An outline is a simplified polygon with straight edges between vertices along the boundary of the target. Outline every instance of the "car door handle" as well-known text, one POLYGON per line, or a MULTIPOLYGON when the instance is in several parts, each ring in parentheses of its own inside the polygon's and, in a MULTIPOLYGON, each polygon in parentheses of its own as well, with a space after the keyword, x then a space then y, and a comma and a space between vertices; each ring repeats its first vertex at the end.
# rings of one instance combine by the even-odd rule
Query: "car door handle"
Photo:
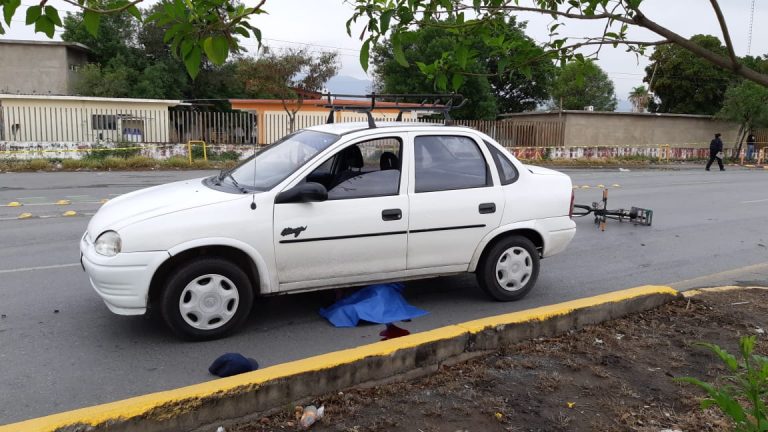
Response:
POLYGON ((402 211, 399 209, 387 209, 382 211, 382 220, 387 221, 400 220, 402 217, 402 211))
POLYGON ((495 203, 483 203, 479 205, 479 213, 482 214, 488 214, 495 213, 496 209, 496 207, 495 203))

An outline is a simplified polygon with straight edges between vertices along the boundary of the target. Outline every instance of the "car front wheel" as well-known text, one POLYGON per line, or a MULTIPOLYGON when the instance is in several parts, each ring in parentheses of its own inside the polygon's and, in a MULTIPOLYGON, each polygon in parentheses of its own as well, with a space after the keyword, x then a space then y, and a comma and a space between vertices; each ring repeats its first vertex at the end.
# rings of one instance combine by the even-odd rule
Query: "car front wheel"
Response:
POLYGON ((485 292, 493 298, 499 301, 513 301, 523 298, 534 286, 538 277, 540 262, 539 255, 534 245, 529 239, 519 236, 511 236, 500 241, 491 248, 477 269, 477 275, 478 283, 485 292))
POLYGON ((190 262, 180 267, 170 275, 162 299, 163 318, 174 333, 188 340, 208 340, 223 337, 241 325, 247 318, 253 302, 253 293, 251 284, 246 274, 236 265, 226 260, 214 258, 202 258, 190 262))

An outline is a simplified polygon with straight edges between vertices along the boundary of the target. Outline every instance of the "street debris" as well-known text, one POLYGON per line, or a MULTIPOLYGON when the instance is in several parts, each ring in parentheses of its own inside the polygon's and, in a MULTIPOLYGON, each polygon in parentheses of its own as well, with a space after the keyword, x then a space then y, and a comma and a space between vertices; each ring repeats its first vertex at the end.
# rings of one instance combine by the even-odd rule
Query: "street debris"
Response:
POLYGON ((303 411, 299 420, 299 424, 305 429, 309 429, 315 422, 321 419, 324 415, 324 406, 320 406, 320 408, 318 408, 313 405, 309 405, 303 409, 303 411))
MULTIPOLYGON (((719 432, 734 429, 729 420, 715 408, 702 410, 700 404, 707 394, 691 386, 681 386, 673 377, 690 376, 713 379, 727 374, 718 358, 692 346, 692 342, 701 341, 717 344, 732 352, 738 348, 738 334, 752 333, 755 328, 768 329, 768 291, 755 289, 702 294, 686 299, 681 298, 661 307, 597 325, 592 325, 555 337, 542 337, 511 344, 489 354, 456 364, 444 364, 433 374, 406 381, 353 388, 316 395, 310 404, 334 409, 310 429, 315 432, 408 430, 413 431, 552 431, 719 432), (750 302, 738 308, 727 307, 732 302, 750 302)), ((292 404, 290 408, 228 428, 228 432, 272 432, 295 430, 299 424, 292 404)), ((754 349, 761 355, 768 354, 768 341, 760 336, 754 349)), ((296 410, 304 415, 303 405, 296 410)))
POLYGON ((327 308, 320 309, 319 313, 333 325, 337 327, 356 327, 360 321, 382 324, 386 324, 410 319, 422 316, 428 313, 407 303, 402 295, 404 285, 400 283, 369 285, 343 298, 327 308))
POLYGON ((241 354, 237 353, 226 353, 217 358, 208 369, 211 374, 221 377, 226 377, 253 371, 259 368, 258 362, 251 358, 247 358, 241 354))

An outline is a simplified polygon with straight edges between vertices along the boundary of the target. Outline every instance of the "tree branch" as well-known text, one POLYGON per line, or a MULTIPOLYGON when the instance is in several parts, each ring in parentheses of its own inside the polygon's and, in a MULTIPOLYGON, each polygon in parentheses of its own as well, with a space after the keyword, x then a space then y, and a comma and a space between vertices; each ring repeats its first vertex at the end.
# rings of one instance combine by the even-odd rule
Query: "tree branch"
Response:
POLYGON ((633 24, 632 19, 619 15, 609 13, 605 13, 590 15, 576 14, 554 10, 539 8, 506 5, 495 8, 485 8, 483 9, 505 10, 521 12, 532 12, 547 15, 554 15, 566 18, 585 20, 597 20, 608 19, 626 23, 629 24, 633 24))
POLYGON ((66 3, 73 5, 86 11, 102 14, 107 14, 118 13, 126 10, 131 7, 143 2, 145 0, 135 0, 125 5, 118 8, 112 9, 104 9, 92 8, 83 4, 82 5, 76 1, 70 0, 62 0, 66 3))
POLYGON ((745 78, 762 85, 768 87, 768 75, 761 74, 746 66, 742 65, 730 58, 719 55, 672 31, 660 25, 649 19, 639 11, 636 11, 633 24, 647 29, 668 39, 672 42, 689 51, 722 68, 733 71, 745 78))
POLYGON ((732 62, 738 67, 742 66, 738 62, 733 46, 724 16, 723 15, 717 0, 710 0, 710 1, 715 12, 724 37, 725 44, 727 48, 732 62))

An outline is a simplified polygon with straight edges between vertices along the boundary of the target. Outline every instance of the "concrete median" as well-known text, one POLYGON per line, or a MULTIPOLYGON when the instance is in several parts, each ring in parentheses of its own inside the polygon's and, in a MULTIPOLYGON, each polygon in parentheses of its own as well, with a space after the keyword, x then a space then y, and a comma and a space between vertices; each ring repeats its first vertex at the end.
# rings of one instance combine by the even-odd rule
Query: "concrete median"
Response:
POLYGON ((573 329, 653 308, 673 300, 680 294, 672 288, 661 286, 643 286, 587 298, 461 323, 403 337, 312 357, 266 368, 257 371, 176 389, 34 419, 0 427, 0 432, 105 431, 147 432, 201 430, 216 430, 212 427, 260 415, 301 399, 359 385, 410 378, 436 371, 441 364, 457 362, 521 340, 558 334, 573 329))

